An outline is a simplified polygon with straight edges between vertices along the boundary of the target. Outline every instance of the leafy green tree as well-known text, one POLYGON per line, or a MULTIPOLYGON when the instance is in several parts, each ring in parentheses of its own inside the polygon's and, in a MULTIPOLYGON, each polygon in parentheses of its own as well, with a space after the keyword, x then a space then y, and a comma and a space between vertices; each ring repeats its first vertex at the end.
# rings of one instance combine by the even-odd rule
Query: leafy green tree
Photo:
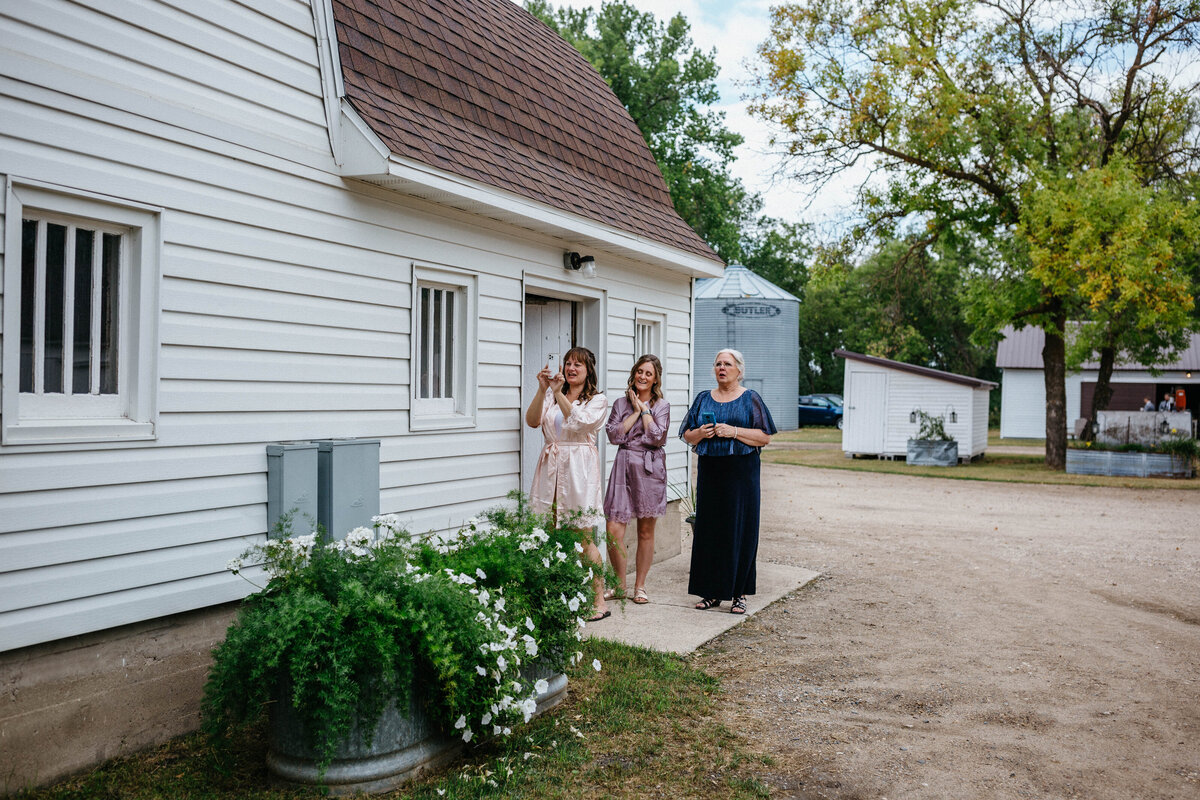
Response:
MULTIPOLYGON (((1195 203, 1143 186, 1137 174, 1121 158, 1076 175, 1055 174, 1032 182, 1022 206, 1020 233, 1029 243, 1031 273, 1038 282, 1065 296, 1072 290, 1086 307, 1087 321, 1070 333, 1069 368, 1099 353, 1099 378, 1087 419, 1093 423, 1112 397, 1110 380, 1117 357, 1123 355, 1146 364, 1161 363, 1171 352, 1186 346, 1194 305, 1194 286, 1187 255, 1200 237, 1200 224, 1195 203)), ((1091 440, 1094 433, 1089 423, 1083 437, 1091 440)))
POLYGON ((679 13, 664 23, 625 0, 606 0, 599 9, 555 8, 545 0, 527 0, 525 7, 574 45, 593 65, 615 92, 643 133, 663 175, 677 212, 727 262, 742 260, 742 235, 761 210, 761 200, 729 172, 734 150, 744 138, 725 126, 724 114, 708 107, 720 100, 715 81, 719 71, 713 53, 693 48, 688 21, 679 13))
POLYGON ((952 233, 986 256, 969 297, 977 338, 985 342, 1007 324, 1036 324, 1045 330, 1047 464, 1062 469, 1066 450, 1065 385, 1067 321, 1089 308, 1071 285, 1043 282, 1030 261, 1030 247, 1018 235, 1024 184, 1037 173, 1078 174, 1087 166, 1102 167, 1115 155, 1124 155, 1147 184, 1184 180, 1200 162, 1196 141, 1197 85, 1178 67, 1196 59, 1196 37, 1200 32, 1200 1, 1188 0, 915 0, 898 4, 862 0, 805 0, 774 8, 770 36, 759 49, 764 63, 753 113, 775 124, 794 176, 815 185, 866 163, 883 182, 864 186, 859 201, 870 232, 886 240, 900 228, 935 240, 952 233))

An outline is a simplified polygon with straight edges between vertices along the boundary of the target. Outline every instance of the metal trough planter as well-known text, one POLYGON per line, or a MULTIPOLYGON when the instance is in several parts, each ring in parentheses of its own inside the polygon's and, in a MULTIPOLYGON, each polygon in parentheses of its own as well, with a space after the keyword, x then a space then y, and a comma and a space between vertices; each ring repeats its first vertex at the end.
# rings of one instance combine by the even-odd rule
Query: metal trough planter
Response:
POLYGON ((1189 458, 1160 453, 1089 450, 1069 448, 1066 455, 1066 472, 1073 474, 1142 477, 1171 477, 1186 478, 1192 476, 1192 464, 1189 458))
POLYGON ((907 439, 907 446, 906 463, 911 465, 926 466, 955 466, 958 462, 958 445, 956 441, 950 441, 919 439, 907 439))
MULTIPOLYGON (((462 738, 445 735, 429 720, 416 691, 403 711, 393 702, 386 707, 377 724, 371 746, 363 745, 357 723, 343 742, 322 780, 317 764, 317 756, 308 745, 304 728, 292 709, 285 692, 280 692, 280 700, 273 704, 269 715, 267 767, 274 777, 282 783, 322 786, 333 796, 383 793, 447 764, 460 754, 463 743, 462 738)), ((537 696, 537 715, 560 703, 567 695, 567 676, 534 664, 521 671, 530 682, 544 677, 549 685, 547 691, 537 696)))

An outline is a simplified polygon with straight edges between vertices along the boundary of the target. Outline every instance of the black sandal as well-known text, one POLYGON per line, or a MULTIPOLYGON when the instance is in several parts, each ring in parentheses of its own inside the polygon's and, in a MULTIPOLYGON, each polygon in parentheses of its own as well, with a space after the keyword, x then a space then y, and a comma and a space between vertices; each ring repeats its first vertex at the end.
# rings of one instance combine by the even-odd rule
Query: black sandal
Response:
POLYGON ((720 606, 722 600, 717 598, 705 598, 694 605, 694 608, 698 610, 706 610, 720 606))
POLYGON ((747 610, 746 602, 744 596, 734 597, 731 604, 730 613, 735 614, 745 614, 747 610))

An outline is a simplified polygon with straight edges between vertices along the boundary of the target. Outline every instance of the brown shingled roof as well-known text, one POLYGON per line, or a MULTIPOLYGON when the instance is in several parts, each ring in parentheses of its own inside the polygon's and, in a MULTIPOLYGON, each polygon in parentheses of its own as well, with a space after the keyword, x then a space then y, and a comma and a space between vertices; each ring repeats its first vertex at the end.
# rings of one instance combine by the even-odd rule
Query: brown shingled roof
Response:
POLYGON ((675 212, 664 181, 639 129, 600 75, 573 46, 511 0, 333 0, 336 31, 347 100, 392 153, 714 261, 721 260, 675 212))

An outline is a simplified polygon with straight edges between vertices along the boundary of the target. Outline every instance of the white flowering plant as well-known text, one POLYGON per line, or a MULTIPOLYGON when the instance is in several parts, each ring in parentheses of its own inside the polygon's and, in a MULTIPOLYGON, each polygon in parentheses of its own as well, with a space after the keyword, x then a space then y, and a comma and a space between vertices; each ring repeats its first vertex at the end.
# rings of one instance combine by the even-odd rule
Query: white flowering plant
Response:
POLYGON ((419 684, 429 719, 463 740, 511 733, 513 726, 530 718, 546 682, 532 676, 531 664, 558 672, 578 658, 575 647, 592 601, 591 566, 582 560, 578 533, 530 512, 522 497, 514 495, 515 507, 492 510, 454 534, 412 536, 390 514, 376 518, 374 528, 358 528, 339 541, 323 542, 319 534, 273 538, 246 551, 228 566, 236 573, 261 565, 269 581, 245 600, 224 641, 215 650, 201 708, 205 729, 220 741, 233 728, 255 721, 271 702, 290 702, 324 771, 357 719, 368 744, 376 723, 389 701, 404 709, 419 684))

